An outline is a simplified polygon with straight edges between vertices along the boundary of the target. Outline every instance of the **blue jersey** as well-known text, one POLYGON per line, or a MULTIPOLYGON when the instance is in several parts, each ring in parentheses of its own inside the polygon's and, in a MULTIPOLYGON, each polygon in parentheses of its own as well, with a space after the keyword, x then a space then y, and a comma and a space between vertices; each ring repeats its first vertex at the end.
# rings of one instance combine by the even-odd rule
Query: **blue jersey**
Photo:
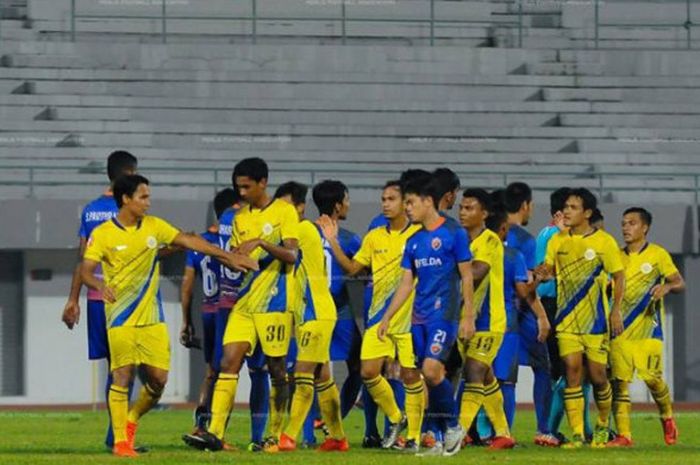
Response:
POLYGON ((526 229, 518 225, 511 225, 505 240, 505 246, 516 249, 521 252, 528 270, 534 270, 537 264, 536 257, 536 239, 526 229))
POLYGON ((385 227, 389 226, 389 221, 383 214, 379 214, 372 219, 368 227, 368 231, 370 231, 379 227, 385 227))
MULTIPOLYGON (((81 222, 78 235, 82 239, 88 240, 93 230, 103 223, 117 216, 119 209, 112 195, 102 195, 85 206, 81 214, 81 222)), ((87 293, 87 299, 90 301, 102 301, 102 294, 100 291, 88 288, 87 293)), ((94 274, 101 280, 102 278, 102 268, 99 264, 94 274)))
POLYGON ((440 225, 432 231, 424 228, 419 231, 408 240, 404 253, 401 266, 405 269, 411 270, 417 279, 416 286, 416 292, 412 318, 413 324, 426 324, 441 320, 458 321, 460 317, 459 306, 455 308, 451 304, 455 290, 454 278, 458 263, 468 262, 473 258, 469 248, 469 239, 465 230, 454 222, 443 219, 440 225))
POLYGON ((527 283, 529 279, 527 266, 523 254, 518 250, 512 247, 507 246, 504 250, 504 290, 506 314, 506 332, 515 332, 518 328, 518 311, 516 287, 517 283, 527 283))
MULTIPOLYGON (((553 225, 549 225, 541 230, 536 239, 536 264, 538 265, 544 263, 548 243, 550 239, 560 231, 558 227, 553 225)), ((539 284, 537 288, 537 292, 540 297, 545 297, 556 298, 556 280, 552 280, 539 284)))
MULTIPOLYGON (((333 253, 329 242, 323 237, 324 255, 326 262, 330 291, 337 309, 337 315, 338 319, 353 319, 347 285, 347 277, 339 262, 333 253)), ((345 255, 351 258, 355 255, 360 248, 361 240, 359 236, 349 230, 341 228, 338 233, 338 242, 345 255)))
MULTIPOLYGON (((205 313, 215 312, 218 308, 219 286, 219 274, 222 267, 217 260, 207 255, 192 250, 188 250, 186 258, 186 266, 194 269, 197 276, 201 278, 203 291, 202 312, 205 313)), ((201 237, 217 247, 219 246, 219 236, 217 232, 208 231, 201 234, 201 237)))
MULTIPOLYGON (((219 276, 219 308, 226 308, 231 309, 236 302, 238 293, 238 289, 242 281, 242 273, 237 271, 231 270, 223 265, 220 265, 218 274, 219 276)), ((233 208, 228 208, 221 216, 219 220, 219 229, 218 233, 219 245, 223 250, 230 250, 230 242, 232 231, 233 220, 237 210, 233 208)))

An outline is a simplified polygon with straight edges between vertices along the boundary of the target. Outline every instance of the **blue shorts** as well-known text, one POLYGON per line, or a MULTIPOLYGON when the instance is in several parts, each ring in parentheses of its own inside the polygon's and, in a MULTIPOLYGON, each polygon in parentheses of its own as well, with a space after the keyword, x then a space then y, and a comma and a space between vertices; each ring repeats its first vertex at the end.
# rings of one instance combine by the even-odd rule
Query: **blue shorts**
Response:
POLYGON ((333 361, 345 361, 354 358, 359 358, 362 341, 362 337, 354 319, 338 319, 336 323, 331 341, 330 358, 333 361))
POLYGON ((529 366, 534 370, 542 370, 549 371, 551 367, 547 344, 537 341, 538 332, 537 321, 532 313, 527 313, 519 318, 520 341, 519 358, 519 364, 529 366))
POLYGON ((411 329, 414 351, 418 361, 418 365, 422 365, 422 362, 427 358, 435 359, 440 361, 445 364, 449 356, 456 339, 458 327, 458 322, 443 320, 436 321, 423 324, 414 324, 411 329))
POLYGON ((214 360, 216 341, 216 329, 218 312, 212 312, 210 313, 202 313, 202 331, 203 335, 202 346, 205 362, 211 365, 214 360))
POLYGON ((87 305, 87 323, 89 360, 96 360, 105 358, 109 359, 109 350, 107 332, 106 314, 105 313, 104 302, 100 300, 88 300, 87 305))
MULTIPOLYGON (((231 312, 231 308, 225 307, 219 309, 216 313, 214 357, 213 356, 212 366, 215 371, 220 371, 221 367, 221 361, 223 357, 223 339, 229 316, 231 312)), ((258 369, 263 368, 266 364, 266 358, 263 352, 260 344, 258 344, 252 355, 246 357, 246 363, 249 369, 258 369)))
POLYGON ((520 335, 516 332, 508 332, 504 334, 503 342, 493 363, 494 376, 500 381, 517 383, 520 342, 520 335))

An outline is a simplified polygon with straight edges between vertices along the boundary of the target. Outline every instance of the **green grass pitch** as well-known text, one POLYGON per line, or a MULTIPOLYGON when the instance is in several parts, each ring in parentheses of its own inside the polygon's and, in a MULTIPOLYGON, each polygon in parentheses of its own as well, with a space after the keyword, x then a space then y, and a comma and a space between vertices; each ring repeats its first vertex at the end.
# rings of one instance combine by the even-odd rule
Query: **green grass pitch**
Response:
MULTIPOLYGON (((467 448, 454 457, 422 458, 390 451, 364 450, 359 446, 362 436, 362 416, 359 410, 354 410, 344 424, 351 442, 351 451, 345 454, 335 453, 324 454, 308 450, 270 455, 238 452, 202 453, 187 448, 180 440, 181 434, 190 430, 192 412, 183 410, 162 410, 149 413, 142 421, 136 443, 150 446, 151 451, 130 462, 164 465, 224 463, 306 465, 320 464, 405 465, 432 462, 486 464, 522 464, 611 465, 622 464, 685 465, 700 464, 700 413, 678 413, 677 418, 680 434, 679 444, 673 447, 664 446, 660 423, 656 416, 650 413, 633 414, 633 428, 636 444, 632 450, 601 450, 585 449, 573 451, 539 448, 531 444, 534 429, 534 413, 530 411, 518 411, 514 433, 520 444, 515 450, 491 452, 482 448, 467 448)), ((106 422, 105 411, 53 412, 1 411, 0 416, 0 465, 38 464, 67 465, 124 463, 131 460, 112 457, 102 445, 106 422)), ((249 423, 246 411, 236 410, 228 430, 228 439, 242 449, 247 444, 249 423)))

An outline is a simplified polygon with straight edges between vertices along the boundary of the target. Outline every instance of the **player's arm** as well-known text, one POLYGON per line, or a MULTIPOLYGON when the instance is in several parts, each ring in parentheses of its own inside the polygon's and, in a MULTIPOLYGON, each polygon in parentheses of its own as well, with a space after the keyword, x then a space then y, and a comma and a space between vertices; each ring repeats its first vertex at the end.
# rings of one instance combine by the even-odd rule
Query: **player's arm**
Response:
POLYGON ((192 298, 196 273, 194 268, 190 266, 186 266, 180 291, 182 316, 182 326, 180 332, 180 343, 184 345, 194 337, 195 333, 194 325, 192 323, 192 314, 191 310, 192 298))
POLYGON ((346 274, 353 276, 360 274, 365 268, 365 266, 357 261, 347 256, 342 248, 338 239, 339 228, 338 223, 326 215, 322 215, 317 221, 317 223, 321 229, 325 238, 330 245, 333 254, 346 274))
POLYGON ((215 258, 228 267, 239 271, 258 270, 259 268, 257 261, 243 254, 231 252, 227 252, 220 248, 213 245, 198 235, 194 234, 180 232, 173 240, 172 244, 183 247, 187 249, 196 251, 215 258))
POLYGON ((612 273, 613 287, 613 303, 610 318, 613 336, 618 336, 624 329, 621 310, 622 301, 625 291, 625 272, 622 270, 612 273))
POLYGON ((490 270, 490 265, 485 262, 477 260, 473 260, 471 265, 473 281, 473 287, 477 288, 478 286, 488 274, 490 270))
POLYGON ((101 291, 103 295, 103 300, 110 303, 115 302, 116 298, 114 291, 103 282, 95 277, 94 273, 99 264, 99 262, 87 258, 83 258, 81 265, 80 278, 85 285, 94 290, 101 291))
POLYGON ((681 274, 677 272, 665 278, 665 283, 654 286, 650 292, 654 301, 661 300, 669 293, 679 293, 684 291, 686 287, 685 281, 681 274))
POLYGON ((74 325, 79 324, 80 312, 79 300, 81 288, 83 283, 81 279, 81 264, 86 247, 87 242, 85 238, 81 237, 80 239, 78 255, 78 260, 73 273, 68 299, 62 314, 62 320, 69 329, 73 329, 74 325))
POLYGON ((468 340, 472 338, 475 332, 475 323, 476 315, 473 306, 473 301, 474 279, 472 261, 458 263, 458 268, 461 279, 461 287, 463 303, 462 315, 459 326, 459 337, 464 340, 468 340))
POLYGON ((390 321, 393 317, 407 300, 414 288, 414 276, 412 270, 405 268, 401 280, 392 300, 383 317, 378 328, 378 336, 380 340, 383 340, 387 332, 390 321))
POLYGON ((544 308, 535 290, 532 286, 532 282, 525 283, 519 281, 516 285, 516 292, 518 297, 526 301, 529 307, 536 316, 538 328, 538 335, 537 340, 540 342, 544 342, 547 338, 551 330, 551 326, 548 319, 544 308))
MULTIPOLYGON (((283 244, 280 246, 261 239, 254 239, 253 242, 257 242, 257 246, 261 247, 268 253, 277 259, 285 263, 290 264, 295 264, 298 256, 298 239, 289 238, 283 240, 283 244)), ((255 249, 257 247, 253 247, 251 251, 255 249)))

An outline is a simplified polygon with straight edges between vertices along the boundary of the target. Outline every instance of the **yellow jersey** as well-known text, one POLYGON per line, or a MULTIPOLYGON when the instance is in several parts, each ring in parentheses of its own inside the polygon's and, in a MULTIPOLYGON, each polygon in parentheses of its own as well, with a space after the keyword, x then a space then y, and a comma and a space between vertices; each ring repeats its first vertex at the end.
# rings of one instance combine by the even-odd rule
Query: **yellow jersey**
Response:
POLYGON ((478 261, 489 264, 490 270, 474 290, 473 304, 476 314, 475 326, 477 331, 483 331, 505 333, 507 324, 507 319, 505 305, 504 282, 504 245, 498 235, 489 229, 484 229, 478 237, 471 241, 470 246, 473 263, 478 261))
POLYGON ((337 314, 336 307, 330 291, 326 261, 321 234, 317 226, 309 220, 304 220, 299 223, 299 260, 293 276, 294 287, 290 291, 294 297, 292 298, 296 324, 302 324, 308 321, 317 320, 337 320, 337 314))
MULTIPOLYGON (((259 271, 250 271, 244 274, 239 290, 238 300, 234 307, 235 311, 250 313, 280 312, 288 310, 289 298, 286 288, 289 284, 289 275, 294 267, 273 257, 261 247, 257 247, 250 255, 259 262, 259 271)), ((235 248, 247 241, 260 238, 272 244, 282 246, 285 239, 299 239, 299 224, 297 210, 290 204, 280 199, 276 199, 261 210, 248 205, 241 208, 234 217, 232 226, 231 249, 235 248)))
MULTIPOLYGON (((371 269, 373 283, 372 300, 365 318, 365 327, 369 328, 379 323, 383 317, 400 283, 404 271, 401 266, 401 261, 406 243, 411 236, 421 229, 420 225, 409 225, 401 231, 390 230, 389 226, 381 226, 369 231, 363 240, 359 251, 354 255, 353 259, 364 266, 371 269)), ((391 320, 388 331, 392 334, 402 334, 410 332, 412 311, 415 295, 415 289, 391 320)))
POLYGON ((557 312, 554 323, 557 332, 577 334, 606 334, 608 329, 609 303, 606 294, 606 288, 609 280, 608 276, 623 269, 619 249, 613 237, 604 231, 597 229, 586 235, 576 235, 568 231, 555 234, 548 243, 545 259, 545 263, 555 269, 557 285, 557 312))
POLYGON ((621 309, 624 327, 624 332, 617 337, 621 339, 638 340, 653 338, 663 340, 663 327, 665 315, 663 300, 652 304, 650 291, 657 285, 664 284, 666 278, 679 272, 670 255, 662 246, 648 242, 638 253, 629 252, 626 248, 622 249, 621 258, 625 270, 626 286, 621 309))
POLYGON ((159 217, 145 216, 138 224, 132 227, 122 226, 115 217, 97 227, 91 234, 83 258, 102 264, 105 285, 111 288, 115 293, 116 301, 111 303, 105 301, 105 311, 108 328, 124 326, 144 326, 156 324, 165 321, 159 289, 159 278, 160 274, 158 252, 160 247, 171 243, 180 231, 159 217))

